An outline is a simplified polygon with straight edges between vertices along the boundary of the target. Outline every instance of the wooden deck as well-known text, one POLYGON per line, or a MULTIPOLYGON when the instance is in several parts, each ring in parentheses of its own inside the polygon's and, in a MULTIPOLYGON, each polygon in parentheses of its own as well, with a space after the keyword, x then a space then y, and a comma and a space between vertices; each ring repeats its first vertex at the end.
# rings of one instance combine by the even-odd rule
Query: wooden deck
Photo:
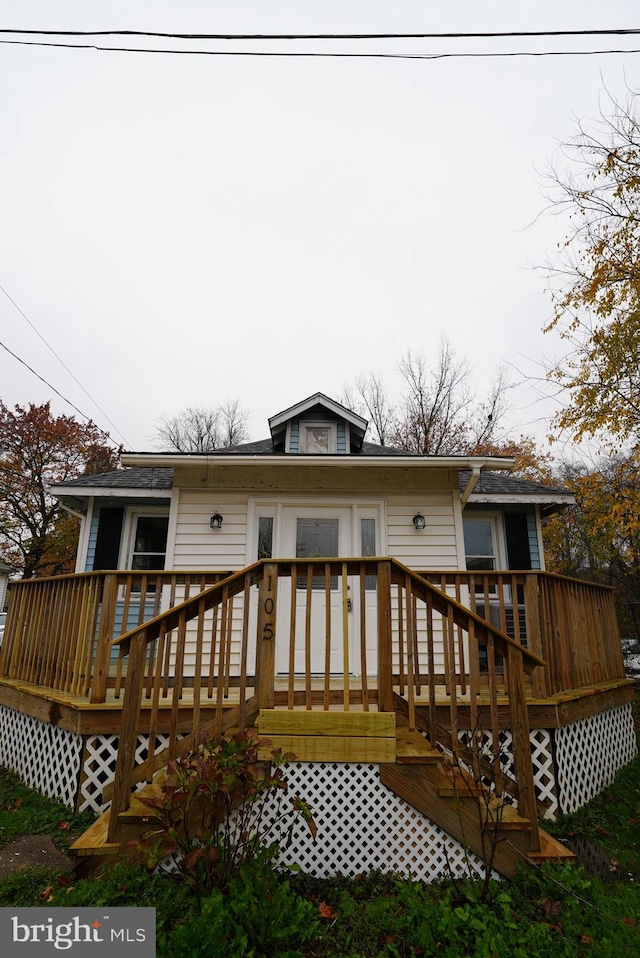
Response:
MULTIPOLYGON (((123 698, 109 689, 102 703, 92 703, 88 696, 76 695, 28 682, 0 677, 0 705, 80 735, 115 734, 120 733, 123 698)), ((635 697, 635 682, 631 679, 624 678, 595 684, 588 687, 564 691, 543 699, 527 695, 528 728, 559 728, 633 701, 635 697)), ((192 727, 194 699, 192 690, 185 690, 178 706, 178 730, 183 733, 192 727)), ((444 684, 434 688, 438 721, 446 721, 449 713, 449 696, 444 684)), ((172 702, 160 703, 157 730, 165 733, 170 730, 172 702)), ((509 702, 506 693, 495 697, 500 725, 507 728, 509 702)), ((286 709, 288 680, 276 681, 275 708, 286 709)), ((340 679, 332 682, 335 695, 328 708, 333 711, 342 711, 342 691, 340 679)), ((461 723, 470 717, 470 694, 457 696, 461 723)), ((229 709, 239 704, 239 690, 231 690, 224 707, 229 709)), ((370 710, 377 711, 375 679, 369 683, 370 710)), ((145 717, 151 713, 152 703, 144 700, 141 705, 141 728, 146 725, 145 717)), ((428 708, 427 696, 416 696, 416 706, 419 710, 428 708)), ((218 706, 200 702, 201 712, 214 714, 218 706)), ((324 692, 321 680, 316 680, 314 691, 319 702, 324 692)), ((489 698, 480 696, 478 700, 480 707, 489 707, 489 698)), ((305 696, 304 683, 300 680, 297 692, 301 698, 305 696)), ((353 677, 352 688, 358 690, 360 682, 353 677)), ((353 704, 352 711, 362 711, 362 705, 353 704)), ((302 704, 294 708, 307 708, 302 704)))
POLYGON ((84 736, 105 733, 119 736, 115 780, 103 788, 103 800, 113 802, 102 847, 117 848, 131 823, 132 789, 146 781, 150 788, 169 759, 198 744, 202 735, 257 726, 260 733, 307 762, 355 762, 379 764, 382 781, 444 828, 472 844, 479 841, 477 808, 464 811, 462 826, 441 767, 445 753, 457 768, 475 769, 475 779, 492 782, 491 800, 517 802, 517 822, 510 810, 501 813, 512 849, 501 864, 504 875, 514 873, 517 857, 544 856, 549 840, 540 834, 529 729, 554 729, 632 701, 635 688, 625 676, 611 590, 542 573, 417 573, 388 558, 264 560, 235 573, 102 573, 16 584, 0 657, 0 704, 84 736), (475 739, 499 743, 504 729, 510 730, 510 776, 506 782, 498 752, 488 758, 475 739), (148 754, 142 764, 135 764, 138 734, 148 736, 148 754), (169 737, 166 750, 156 752, 159 732, 169 737))

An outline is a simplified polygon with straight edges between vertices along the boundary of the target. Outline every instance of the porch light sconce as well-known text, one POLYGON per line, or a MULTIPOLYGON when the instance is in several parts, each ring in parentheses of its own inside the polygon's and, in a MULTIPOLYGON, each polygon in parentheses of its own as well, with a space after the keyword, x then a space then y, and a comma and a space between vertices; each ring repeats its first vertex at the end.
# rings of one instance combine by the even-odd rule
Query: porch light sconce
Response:
POLYGON ((217 511, 210 517, 210 526, 212 530, 220 530, 222 525, 223 520, 223 516, 217 511))
POLYGON ((416 531, 423 531, 426 526, 426 521, 425 516, 418 512, 414 516, 412 520, 416 531))

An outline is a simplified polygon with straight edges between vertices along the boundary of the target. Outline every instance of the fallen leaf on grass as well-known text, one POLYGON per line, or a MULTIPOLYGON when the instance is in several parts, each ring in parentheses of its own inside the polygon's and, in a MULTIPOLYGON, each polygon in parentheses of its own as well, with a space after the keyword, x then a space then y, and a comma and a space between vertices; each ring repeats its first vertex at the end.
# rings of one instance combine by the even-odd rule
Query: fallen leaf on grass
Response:
POLYGON ((321 917, 329 919, 336 919, 338 916, 337 912, 334 911, 331 906, 326 903, 327 902, 322 901, 319 906, 319 912, 321 917))

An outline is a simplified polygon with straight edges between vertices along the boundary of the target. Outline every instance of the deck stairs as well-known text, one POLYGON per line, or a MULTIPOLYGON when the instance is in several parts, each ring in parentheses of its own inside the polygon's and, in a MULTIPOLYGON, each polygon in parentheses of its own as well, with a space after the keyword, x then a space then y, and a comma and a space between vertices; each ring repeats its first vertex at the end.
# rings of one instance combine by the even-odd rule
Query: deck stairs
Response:
MULTIPOLYGON (((519 815, 507 798, 497 798, 473 776, 468 767, 459 762, 455 765, 447 755, 431 746, 420 732, 394 722, 392 745, 384 745, 379 766, 381 782, 487 862, 491 859, 494 870, 506 877, 514 877, 521 863, 539 864, 543 861, 573 860, 574 856, 568 849, 540 828, 539 833, 540 850, 530 850, 531 823, 519 815)), ((119 841, 108 842, 110 811, 105 812, 71 847, 71 854, 77 858, 76 874, 84 874, 97 871, 113 860, 131 855, 131 842, 149 830, 153 820, 148 807, 139 799, 159 796, 167 773, 162 769, 153 780, 131 796, 130 807, 119 815, 119 841)), ((328 761, 321 748, 316 760, 328 761)), ((350 732, 357 724, 350 717, 348 726, 350 732)), ((358 761, 353 744, 346 747, 358 761)), ((336 735, 331 735, 332 750, 336 749, 336 735)), ((262 716, 262 725, 269 725, 269 717, 262 716)), ((299 735, 295 739, 305 747, 304 741, 299 735)), ((364 756, 358 760, 373 760, 364 756)))

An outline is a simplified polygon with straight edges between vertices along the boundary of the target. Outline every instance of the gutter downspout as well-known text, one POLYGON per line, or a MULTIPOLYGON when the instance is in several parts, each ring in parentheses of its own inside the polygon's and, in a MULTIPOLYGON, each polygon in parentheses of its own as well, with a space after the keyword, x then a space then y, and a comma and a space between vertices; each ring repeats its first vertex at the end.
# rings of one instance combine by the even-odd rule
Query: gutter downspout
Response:
POLYGON ((482 466, 473 466, 470 478, 465 488, 461 494, 461 501, 463 510, 480 476, 482 466))

